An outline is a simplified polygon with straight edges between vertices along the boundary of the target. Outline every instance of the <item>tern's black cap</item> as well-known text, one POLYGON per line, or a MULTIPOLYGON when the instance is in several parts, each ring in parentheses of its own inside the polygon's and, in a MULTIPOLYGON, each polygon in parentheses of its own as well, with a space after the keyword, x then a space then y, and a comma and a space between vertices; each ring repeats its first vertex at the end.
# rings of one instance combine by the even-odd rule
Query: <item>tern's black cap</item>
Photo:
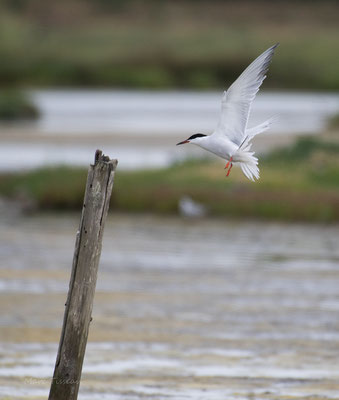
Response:
POLYGON ((196 133, 198 134, 195 134, 188 138, 188 140, 194 139, 200 137, 205 137, 206 135, 200 133, 196 133))

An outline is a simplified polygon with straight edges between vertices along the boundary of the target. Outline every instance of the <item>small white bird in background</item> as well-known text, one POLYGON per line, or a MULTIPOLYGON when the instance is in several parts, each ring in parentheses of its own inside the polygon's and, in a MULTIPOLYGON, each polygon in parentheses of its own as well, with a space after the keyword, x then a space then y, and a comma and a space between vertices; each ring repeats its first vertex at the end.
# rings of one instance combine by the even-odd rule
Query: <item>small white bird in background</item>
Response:
POLYGON ((221 115, 217 127, 213 133, 209 136, 199 133, 193 135, 187 139, 177 144, 178 145, 189 143, 197 145, 213 153, 227 161, 225 169, 228 169, 226 176, 229 176, 233 164, 240 166, 245 176, 252 181, 259 178, 258 160, 251 151, 251 141, 254 136, 269 129, 272 119, 270 119, 261 124, 247 130, 247 126, 251 105, 264 79, 275 50, 278 44, 275 44, 253 61, 223 95, 221 107, 221 115))

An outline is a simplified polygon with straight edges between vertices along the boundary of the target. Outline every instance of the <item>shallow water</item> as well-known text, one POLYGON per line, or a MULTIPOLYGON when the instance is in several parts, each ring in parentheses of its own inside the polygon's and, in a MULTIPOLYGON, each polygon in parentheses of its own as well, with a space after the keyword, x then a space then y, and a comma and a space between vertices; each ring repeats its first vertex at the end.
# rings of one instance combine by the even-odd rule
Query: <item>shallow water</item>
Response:
MULTIPOLYGON (((42 112, 42 117, 37 125, 37 129, 46 133, 60 133, 65 132, 82 133, 105 132, 109 133, 116 132, 135 135, 153 134, 160 135, 177 133, 182 134, 201 131, 208 133, 212 131, 216 125, 219 114, 222 92, 163 91, 105 90, 45 90, 43 91, 32 91, 31 95, 42 112)), ((339 112, 339 94, 335 93, 269 92, 263 91, 257 96, 252 109, 252 124, 261 122, 273 115, 280 115, 272 131, 283 133, 310 133, 319 131, 324 128, 327 118, 333 114, 339 112)))
MULTIPOLYGON (((324 398, 339 399, 339 269, 338 226, 303 225, 204 219, 194 220, 140 216, 111 215, 107 222, 91 327, 80 392, 80 399, 228 399, 324 398)), ((51 215, 24 217, 15 214, 2 223, 0 234, 0 305, 1 309, 0 344, 0 394, 7 398, 46 398, 55 359, 69 277, 78 217, 73 215, 51 215)))
MULTIPOLYGON (((0 125, 0 170, 28 169, 46 165, 65 164, 86 166, 92 161, 95 150, 101 148, 113 158, 119 158, 119 169, 164 167, 181 158, 206 155, 202 150, 191 146, 176 147, 175 144, 194 133, 200 132, 208 134, 213 131, 217 123, 220 107, 221 92, 201 92, 177 91, 161 92, 131 91, 46 90, 29 92, 41 111, 41 118, 34 124, 0 125)), ((277 116, 269 134, 264 134, 255 139, 254 150, 260 152, 266 151, 273 147, 289 144, 295 134, 316 134, 325 129, 329 117, 339 112, 339 94, 313 93, 267 92, 263 91, 257 97, 253 105, 249 126, 253 126, 273 116, 277 116)))

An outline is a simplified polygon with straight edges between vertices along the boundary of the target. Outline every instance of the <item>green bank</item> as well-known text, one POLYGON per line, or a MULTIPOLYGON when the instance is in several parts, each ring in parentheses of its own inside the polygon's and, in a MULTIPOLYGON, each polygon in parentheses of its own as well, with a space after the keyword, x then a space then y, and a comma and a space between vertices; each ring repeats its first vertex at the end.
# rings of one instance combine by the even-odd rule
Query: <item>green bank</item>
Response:
POLYGON ((339 44, 338 25, 339 3, 334 1, 236 1, 152 1, 102 1, 87 0, 48 2, 41 0, 0 1, 0 86, 46 87, 51 86, 159 88, 223 88, 233 81, 246 66, 265 49, 277 42, 281 43, 273 62, 265 87, 296 89, 339 90, 339 44))
POLYGON ((24 92, 16 90, 10 89, 0 91, 0 120, 10 122, 10 121, 31 120, 37 119, 39 116, 39 111, 28 96, 24 92))
MULTIPOLYGON (((261 179, 254 183, 248 181, 237 168, 233 168, 230 178, 226 178, 222 163, 210 159, 190 160, 162 169, 131 171, 117 171, 112 199, 111 210, 122 212, 141 213, 178 214, 178 203, 183 196, 189 196, 194 200, 206 206, 210 216, 245 218, 249 217, 275 220, 325 222, 339 222, 339 143, 333 139, 302 138, 289 148, 273 152, 260 161, 261 179)), ((0 195, 18 202, 30 210, 80 210, 82 203, 87 173, 86 169, 62 167, 44 168, 24 173, 2 174, 0 178, 0 195)))

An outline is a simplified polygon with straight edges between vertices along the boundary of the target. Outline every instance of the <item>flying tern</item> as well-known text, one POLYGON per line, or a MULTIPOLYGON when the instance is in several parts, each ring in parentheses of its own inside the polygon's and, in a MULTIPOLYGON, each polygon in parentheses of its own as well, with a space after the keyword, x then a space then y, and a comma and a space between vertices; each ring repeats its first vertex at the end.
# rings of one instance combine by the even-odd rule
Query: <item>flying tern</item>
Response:
POLYGON ((251 105, 264 79, 275 50, 278 45, 277 43, 264 52, 251 63, 230 87, 223 94, 221 106, 221 113, 217 127, 211 135, 207 135, 200 133, 195 134, 183 141, 176 144, 178 145, 189 143, 194 144, 217 155, 226 161, 227 176, 229 176, 233 164, 240 166, 245 176, 252 181, 259 178, 258 159, 254 156, 254 152, 250 151, 253 137, 269 129, 272 122, 272 118, 248 130, 247 126, 251 105))

